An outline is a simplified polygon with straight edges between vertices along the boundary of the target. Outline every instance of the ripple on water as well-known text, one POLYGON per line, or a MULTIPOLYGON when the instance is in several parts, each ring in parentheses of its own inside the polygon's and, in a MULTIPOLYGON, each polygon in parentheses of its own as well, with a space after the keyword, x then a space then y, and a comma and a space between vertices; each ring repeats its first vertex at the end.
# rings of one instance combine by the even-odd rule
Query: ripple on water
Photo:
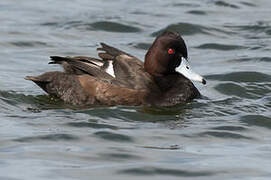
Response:
POLYGON ((172 169, 166 168, 148 167, 142 167, 140 168, 134 168, 126 169, 118 171, 118 173, 123 174, 127 174, 141 176, 151 176, 155 175, 164 176, 169 176, 186 177, 192 177, 209 176, 217 174, 215 172, 205 171, 194 171, 190 170, 172 169))
POLYGON ((240 126, 216 126, 218 127, 214 127, 210 129, 217 130, 232 131, 243 131, 247 130, 247 128, 240 126))
POLYGON ((270 94, 271 90, 271 84, 253 83, 243 83, 239 84, 235 83, 221 83, 217 85, 216 84, 215 89, 218 91, 223 94, 227 95, 231 95, 243 98, 254 99, 256 99, 261 98, 270 94))
POLYGON ((192 11, 188 11, 187 13, 195 15, 207 15, 207 12, 200 10, 190 10, 192 11))
POLYGON ((229 28, 237 32, 243 31, 244 32, 250 32, 250 33, 247 37, 247 34, 243 33, 247 38, 254 39, 258 39, 259 37, 259 33, 264 33, 270 36, 271 30, 270 22, 260 21, 257 22, 252 24, 244 25, 226 25, 223 27, 229 28))
POLYGON ((166 30, 172 31, 176 31, 181 33, 182 35, 186 35, 203 34, 208 34, 208 28, 196 24, 186 23, 180 23, 176 24, 172 24, 168 26, 167 27, 153 33, 152 32, 152 36, 156 37, 157 36, 166 30))
POLYGON ((89 114, 93 116, 97 117, 101 119, 112 119, 121 120, 124 122, 129 122, 133 121, 142 122, 156 122, 163 121, 168 120, 166 121, 176 120, 176 114, 179 114, 185 110, 182 106, 174 108, 155 108, 149 107, 151 108, 145 107, 132 107, 118 106, 120 107, 107 108, 109 107, 96 108, 79 111, 77 112, 89 114), (158 116, 153 116, 155 115, 160 115, 158 116))
POLYGON ((189 8, 187 7, 192 7, 197 8, 195 7, 200 7, 200 5, 199 4, 191 3, 175 3, 171 4, 172 6, 177 7, 184 7, 189 8))
POLYGON ((236 5, 223 1, 215 1, 215 5, 217 6, 226 7, 237 9, 241 8, 240 7, 236 5))
POLYGON ((70 141, 79 140, 79 137, 73 135, 67 134, 50 134, 48 135, 32 136, 20 138, 14 139, 14 141, 21 142, 33 142, 38 141, 36 142, 45 141, 70 141))
POLYGON ((210 136, 212 137, 226 139, 244 139, 249 140, 253 139, 253 138, 242 135, 238 133, 229 132, 225 131, 204 131, 206 132, 199 133, 195 136, 198 137, 210 137, 210 136))
POLYGON ((212 49, 216 50, 227 51, 238 50, 247 48, 247 47, 235 45, 217 44, 219 43, 206 43, 208 44, 203 44, 195 48, 204 49, 212 49))
POLYGON ((262 102, 266 107, 271 108, 271 94, 270 96, 264 97, 262 98, 262 102))
POLYGON ((71 29, 75 28, 76 29, 94 31, 99 31, 117 32, 122 33, 120 32, 129 33, 134 33, 143 31, 141 29, 141 28, 130 25, 117 22, 109 21, 100 21, 89 23, 91 22, 81 21, 69 21, 65 22, 46 22, 41 24, 42 26, 46 26, 58 28, 71 29))
POLYGON ((183 35, 194 35, 199 34, 210 35, 218 32, 219 33, 228 34, 228 32, 221 30, 217 28, 209 27, 196 24, 188 23, 179 23, 175 24, 172 24, 162 29, 151 34, 151 35, 155 37, 160 34, 164 32, 165 30, 174 31, 181 33, 183 35))
POLYGON ((86 128, 101 129, 110 129, 114 130, 119 129, 119 127, 107 124, 100 123, 96 122, 70 122, 65 125, 67 125, 73 127, 82 128, 86 128))
POLYGON ((121 142, 134 142, 134 139, 132 137, 125 135, 111 132, 105 131, 101 131, 94 133, 95 136, 104 140, 112 141, 121 142))
POLYGON ((99 161, 101 159, 106 160, 110 159, 110 161, 123 161, 134 160, 138 160, 143 159, 143 157, 129 153, 130 154, 126 153, 122 152, 123 153, 98 153, 99 157, 99 161))
POLYGON ((225 74, 221 74, 213 75, 206 76, 207 79, 223 81, 243 82, 271 82, 271 76, 263 73, 258 72, 244 71, 242 72, 234 72, 225 74))
POLYGON ((241 2, 241 4, 251 7, 257 7, 257 5, 253 3, 247 2, 241 2))
POLYGON ((187 112, 183 113, 185 118, 192 119, 197 118, 208 117, 209 120, 215 120, 216 118, 219 119, 219 117, 230 117, 231 115, 235 115, 239 113, 235 111, 235 110, 231 108, 235 103, 240 101, 239 98, 233 97, 226 97, 228 98, 222 100, 216 101, 205 100, 205 102, 203 103, 197 103, 199 102, 192 103, 190 109, 188 105, 186 105, 186 111, 187 112))
POLYGON ((252 99, 250 98, 254 98, 256 97, 249 93, 248 93, 245 87, 241 86, 240 84, 232 83, 221 83, 217 85, 216 84, 215 88, 217 91, 223 94, 227 95, 231 95, 243 98, 247 98, 252 99))
POLYGON ((29 106, 24 109, 24 111, 28 111, 34 113, 38 113, 42 110, 52 109, 75 108, 74 106, 67 104, 66 104, 61 100, 57 98, 46 95, 36 95, 38 96, 28 95, 22 94, 11 91, 0 91, 0 99, 11 106, 15 107, 19 106, 19 108, 21 104, 28 104, 29 106))
POLYGON ((10 44, 11 44, 18 47, 31 47, 29 48, 36 47, 48 47, 49 45, 47 43, 39 41, 18 41, 14 42, 10 42, 10 44))
POLYGON ((251 58, 245 57, 241 57, 243 58, 233 59, 228 61, 228 62, 233 63, 248 62, 271 62, 271 57, 251 57, 253 58, 249 57, 251 58))
POLYGON ((86 24, 86 29, 89 30, 100 30, 112 32, 124 32, 128 33, 141 32, 141 30, 140 28, 129 25, 127 25, 115 22, 105 21, 98 21, 100 22, 95 22, 90 24, 86 24))
POLYGON ((271 118, 266 116, 260 115, 244 115, 246 116, 242 116, 240 120, 243 123, 247 124, 249 126, 258 126, 266 128, 271 129, 271 118))
POLYGON ((47 22, 40 25, 47 26, 49 26, 58 28, 62 28, 69 29, 73 28, 82 30, 99 31, 117 32, 122 33, 120 32, 128 33, 132 33, 141 32, 142 30, 138 27, 137 27, 130 25, 123 24, 118 22, 106 21, 99 21, 91 23, 82 21, 69 21, 64 23, 54 22, 47 22))

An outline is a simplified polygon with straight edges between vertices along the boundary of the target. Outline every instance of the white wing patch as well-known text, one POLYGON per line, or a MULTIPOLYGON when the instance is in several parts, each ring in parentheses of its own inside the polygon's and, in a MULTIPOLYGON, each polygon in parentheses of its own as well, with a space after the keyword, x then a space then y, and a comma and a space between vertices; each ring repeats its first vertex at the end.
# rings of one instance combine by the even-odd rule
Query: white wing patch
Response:
POLYGON ((113 66, 113 62, 114 61, 110 60, 109 60, 108 64, 109 62, 108 66, 105 70, 106 72, 115 78, 115 75, 113 66))

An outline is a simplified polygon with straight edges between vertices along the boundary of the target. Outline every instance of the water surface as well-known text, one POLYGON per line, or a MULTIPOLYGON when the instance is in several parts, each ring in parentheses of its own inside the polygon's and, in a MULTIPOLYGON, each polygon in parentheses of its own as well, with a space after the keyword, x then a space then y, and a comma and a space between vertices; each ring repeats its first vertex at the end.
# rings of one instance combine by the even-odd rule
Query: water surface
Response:
POLYGON ((228 1, 224 0, 146 1, 131 1, 123 0, 113 1, 61 0, 57 1, 49 0, 42 1, 26 0, 1 0, 0 5, 0 60, 0 179, 14 180, 73 179, 119 179, 186 179, 212 180, 222 179, 239 180, 270 179, 271 173, 271 110, 271 40, 270 0, 246 0, 228 1), (207 80, 207 85, 195 84, 203 95, 203 99, 196 100, 184 106, 161 109, 119 106, 115 107, 97 107, 81 109, 65 104, 58 100, 47 97, 44 92, 32 83, 23 79, 27 75, 37 75, 43 72, 61 70, 58 66, 48 65, 50 55, 61 55, 65 56, 84 55, 97 57, 96 49, 100 42, 105 42, 136 56, 143 60, 147 49, 157 34, 167 29, 181 32, 188 46, 190 62, 194 70, 201 73, 207 80))

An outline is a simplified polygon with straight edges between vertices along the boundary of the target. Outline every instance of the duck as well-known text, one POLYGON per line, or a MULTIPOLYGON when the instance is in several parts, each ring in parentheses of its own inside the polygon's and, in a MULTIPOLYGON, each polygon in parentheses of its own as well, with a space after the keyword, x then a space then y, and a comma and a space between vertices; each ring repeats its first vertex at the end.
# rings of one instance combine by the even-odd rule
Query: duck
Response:
POLYGON ((121 105, 130 106, 174 106, 180 104, 185 104, 202 95, 194 85, 192 81, 197 81, 206 84, 206 80, 198 74, 192 71, 189 65, 187 48, 184 40, 178 32, 166 31, 157 36, 145 55, 145 61, 143 62, 134 56, 104 43, 100 43, 101 47, 97 48, 99 58, 88 57, 84 56, 67 57, 59 56, 51 56, 49 64, 57 64, 63 66, 63 71, 46 72, 37 76, 26 76, 25 79, 32 81, 51 96, 59 98, 66 103, 78 106, 98 105, 113 106, 121 105))

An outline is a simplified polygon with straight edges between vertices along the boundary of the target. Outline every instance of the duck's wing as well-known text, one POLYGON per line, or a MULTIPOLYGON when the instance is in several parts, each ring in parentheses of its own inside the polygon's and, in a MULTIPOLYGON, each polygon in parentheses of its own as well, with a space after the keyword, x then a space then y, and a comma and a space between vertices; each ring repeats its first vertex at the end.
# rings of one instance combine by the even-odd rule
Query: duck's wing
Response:
POLYGON ((83 75, 87 74, 96 78, 97 79, 106 83, 112 84, 116 85, 120 87, 133 88, 134 86, 134 82, 132 87, 130 81, 126 79, 123 78, 122 80, 118 79, 115 78, 113 67, 113 61, 111 60, 102 60, 90 57, 81 56, 71 57, 51 56, 51 62, 48 63, 51 64, 60 64, 63 68, 66 74, 75 75, 83 75))
POLYGON ((101 59, 94 58, 90 57, 81 56, 71 57, 51 56, 51 62, 48 64, 61 64, 67 74, 73 74, 77 75, 88 74, 97 78, 105 80, 113 84, 124 87, 134 89, 144 89, 157 88, 152 78, 144 69, 144 63, 137 58, 127 53, 116 48, 110 46, 104 43, 101 43, 101 47, 96 49, 99 51, 103 51, 98 54, 101 59))
POLYGON ((107 61, 112 62, 113 68, 113 72, 116 80, 123 82, 125 81, 126 86, 130 88, 137 89, 144 89, 152 87, 150 86, 155 86, 151 76, 144 70, 144 64, 142 61, 135 57, 127 53, 116 48, 110 46, 104 43, 100 43, 102 47, 96 49, 99 51, 104 51, 99 53, 99 57, 103 59, 103 61, 107 61))
POLYGON ((107 61, 104 61, 94 58, 82 56, 71 57, 51 56, 51 62, 48 63, 51 64, 61 64, 64 69, 66 73, 71 74, 80 75, 84 74, 88 74, 95 77, 103 79, 110 79, 108 80, 114 79, 114 75, 108 73, 110 68, 110 66, 109 68, 111 62, 107 61))

